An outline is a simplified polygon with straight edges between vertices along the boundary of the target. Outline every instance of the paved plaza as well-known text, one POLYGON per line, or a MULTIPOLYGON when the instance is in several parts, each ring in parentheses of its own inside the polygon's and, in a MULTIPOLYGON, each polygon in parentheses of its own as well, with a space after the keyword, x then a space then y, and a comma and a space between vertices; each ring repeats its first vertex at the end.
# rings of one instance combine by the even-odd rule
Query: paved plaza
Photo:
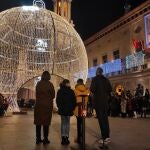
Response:
MULTIPOLYGON (((35 130, 33 123, 33 112, 29 112, 28 115, 15 115, 11 117, 0 118, 0 150, 80 150, 80 148, 74 141, 76 137, 76 121, 74 117, 72 117, 71 124, 71 129, 70 138, 71 142, 70 146, 66 147, 67 146, 61 146, 60 141, 60 118, 56 113, 53 117, 52 125, 51 127, 50 136, 51 144, 47 146, 39 145, 35 145, 34 128, 35 130)), ((114 118, 110 118, 111 134, 112 142, 109 146, 109 150, 150 150, 150 119, 130 119, 114 118)), ((97 139, 99 135, 99 130, 96 118, 86 119, 86 144, 87 150, 95 150, 100 149, 98 144, 97 143, 97 139)))

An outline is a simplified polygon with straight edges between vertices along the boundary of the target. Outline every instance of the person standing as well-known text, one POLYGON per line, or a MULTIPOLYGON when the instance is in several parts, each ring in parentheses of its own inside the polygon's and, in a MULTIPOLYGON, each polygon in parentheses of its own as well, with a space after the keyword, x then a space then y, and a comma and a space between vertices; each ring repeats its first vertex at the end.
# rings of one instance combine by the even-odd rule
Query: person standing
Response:
POLYGON ((83 107, 82 104, 83 106, 82 101, 82 96, 85 96, 85 106, 87 106, 88 101, 88 97, 90 93, 90 92, 86 87, 83 81, 83 79, 78 79, 77 82, 77 86, 76 84, 75 89, 76 101, 77 105, 75 109, 74 114, 76 116, 77 120, 77 141, 75 141, 79 144, 81 143, 82 131, 82 121, 83 123, 82 119, 83 121, 82 110, 83 112, 82 107, 83 107))
POLYGON ((126 117, 127 109, 127 103, 126 96, 124 92, 122 92, 121 97, 121 105, 120 103, 121 107, 121 115, 124 119, 126 117))
POLYGON ((36 101, 34 111, 34 123, 36 126, 36 144, 43 142, 43 144, 48 144, 51 142, 48 139, 49 131, 49 127, 51 123, 53 107, 53 100, 55 97, 55 92, 53 84, 49 81, 51 78, 50 73, 48 71, 44 71, 42 75, 41 80, 37 83, 36 88, 36 101), (41 129, 43 126, 43 132, 44 138, 42 141, 41 136, 41 129))
POLYGON ((71 89, 69 80, 65 79, 64 79, 62 83, 60 84, 60 88, 57 93, 56 101, 58 109, 58 112, 61 116, 61 134, 62 140, 61 144, 64 145, 68 145, 70 143, 69 139, 70 123, 70 116, 72 116, 76 105, 76 99, 74 91, 71 89))
POLYGON ((146 88, 145 93, 142 103, 142 107, 141 118, 143 118, 143 114, 146 119, 148 107, 150 94, 149 95, 149 90, 147 89, 146 88))
POLYGON ((138 105, 138 113, 141 114, 142 112, 142 104, 144 91, 144 87, 140 84, 139 83, 136 89, 135 96, 135 97, 137 101, 138 105))
POLYGON ((99 140, 99 143, 106 143, 110 142, 110 133, 108 117, 108 113, 109 105, 108 103, 112 89, 110 82, 107 78, 103 76, 103 69, 101 68, 97 68, 96 75, 96 77, 94 77, 91 83, 90 91, 92 92, 93 96, 93 101, 96 112, 100 127, 101 131, 102 139, 99 140))
POLYGON ((129 90, 126 92, 127 104, 127 113, 129 118, 130 118, 134 117, 133 106, 133 97, 130 91, 129 90))

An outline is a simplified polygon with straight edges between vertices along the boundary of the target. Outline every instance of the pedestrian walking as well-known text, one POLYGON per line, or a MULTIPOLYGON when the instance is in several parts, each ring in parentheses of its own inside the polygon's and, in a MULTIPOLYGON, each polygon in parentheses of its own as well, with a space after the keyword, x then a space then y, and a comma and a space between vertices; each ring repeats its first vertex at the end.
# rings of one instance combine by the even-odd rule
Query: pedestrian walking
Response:
POLYGON ((59 116, 60 114, 61 116, 61 134, 62 140, 61 144, 64 145, 68 145, 70 143, 69 139, 70 123, 70 116, 73 116, 73 112, 75 108, 76 104, 76 97, 74 92, 71 88, 69 80, 65 79, 64 79, 62 83, 60 84, 60 88, 57 93, 56 101, 58 109, 59 116))
POLYGON ((36 88, 36 102, 34 110, 34 123, 36 126, 36 144, 43 142, 43 144, 48 144, 51 142, 48 139, 49 131, 49 127, 51 123, 53 107, 53 100, 55 97, 55 92, 53 84, 49 81, 51 78, 50 73, 48 71, 44 71, 42 75, 41 80, 37 83, 36 88), (41 139, 41 128, 43 127, 44 140, 41 139))
POLYGON ((100 139, 99 143, 103 143, 103 142, 107 143, 110 142, 110 133, 108 117, 108 112, 109 106, 108 102, 110 97, 110 93, 112 92, 112 88, 110 83, 108 79, 107 78, 103 76, 103 70, 102 68, 98 68, 96 72, 96 77, 93 78, 90 89, 93 94, 94 100, 93 98, 94 104, 94 105, 96 112, 99 123, 101 130, 102 139, 100 139))

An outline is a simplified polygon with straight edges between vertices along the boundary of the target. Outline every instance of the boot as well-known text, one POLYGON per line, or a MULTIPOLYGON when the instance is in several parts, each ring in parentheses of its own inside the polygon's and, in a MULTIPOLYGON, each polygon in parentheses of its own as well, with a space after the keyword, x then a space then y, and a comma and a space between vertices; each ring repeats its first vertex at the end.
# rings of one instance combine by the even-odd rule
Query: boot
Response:
POLYGON ((36 144, 38 144, 42 143, 41 136, 41 125, 36 125, 36 144))
POLYGON ((61 144, 63 145, 66 145, 66 139, 63 135, 62 140, 61 144))
POLYGON ((48 139, 49 127, 50 126, 45 126, 43 127, 44 137, 43 144, 46 145, 44 144, 49 144, 50 142, 48 139))
POLYGON ((44 145, 49 144, 50 144, 50 141, 48 139, 44 139, 43 142, 44 145))
POLYGON ((43 142, 44 141, 40 139, 36 139, 36 144, 39 144, 43 142))
POLYGON ((69 145, 70 143, 69 138, 67 137, 65 137, 66 144, 69 145))

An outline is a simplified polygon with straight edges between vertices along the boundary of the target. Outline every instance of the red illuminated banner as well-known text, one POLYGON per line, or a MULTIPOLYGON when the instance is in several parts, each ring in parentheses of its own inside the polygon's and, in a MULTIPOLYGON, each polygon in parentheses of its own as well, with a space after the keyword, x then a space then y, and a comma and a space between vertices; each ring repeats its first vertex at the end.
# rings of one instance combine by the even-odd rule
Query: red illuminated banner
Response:
POLYGON ((133 45, 136 50, 139 49, 143 50, 144 48, 144 41, 142 40, 135 40, 134 38, 133 43, 133 45))

